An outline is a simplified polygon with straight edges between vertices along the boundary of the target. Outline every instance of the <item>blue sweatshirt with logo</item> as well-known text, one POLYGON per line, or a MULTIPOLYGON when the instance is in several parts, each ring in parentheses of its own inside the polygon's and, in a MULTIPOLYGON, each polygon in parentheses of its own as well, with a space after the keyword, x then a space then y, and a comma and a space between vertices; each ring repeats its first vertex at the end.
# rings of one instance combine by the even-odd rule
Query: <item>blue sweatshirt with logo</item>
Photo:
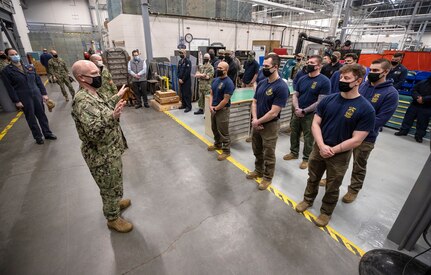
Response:
POLYGON ((368 80, 362 84, 359 89, 359 93, 369 101, 375 110, 376 115, 375 126, 373 131, 371 131, 364 141, 375 143, 376 140, 379 133, 379 129, 385 125, 389 120, 395 111, 398 105, 398 91, 394 88, 392 78, 376 86, 372 86, 368 80))

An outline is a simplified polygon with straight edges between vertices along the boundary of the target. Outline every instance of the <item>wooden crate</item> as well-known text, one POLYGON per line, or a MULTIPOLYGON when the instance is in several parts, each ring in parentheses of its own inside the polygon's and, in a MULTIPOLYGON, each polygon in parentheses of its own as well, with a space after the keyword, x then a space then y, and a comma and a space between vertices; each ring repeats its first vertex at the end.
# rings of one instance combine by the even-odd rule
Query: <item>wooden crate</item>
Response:
POLYGON ((156 93, 156 95, 154 95, 155 100, 159 103, 163 105, 167 104, 178 103, 180 100, 179 96, 168 97, 164 98, 159 98, 156 93))
POLYGON ((168 104, 162 105, 155 100, 153 99, 151 100, 150 101, 150 106, 154 109, 158 111, 167 111, 177 109, 181 107, 181 102, 176 103, 172 104, 168 104))
POLYGON ((164 98, 169 97, 177 96, 176 92, 171 90, 170 90, 167 92, 163 92, 159 90, 160 91, 156 91, 155 94, 157 96, 160 98, 164 98))

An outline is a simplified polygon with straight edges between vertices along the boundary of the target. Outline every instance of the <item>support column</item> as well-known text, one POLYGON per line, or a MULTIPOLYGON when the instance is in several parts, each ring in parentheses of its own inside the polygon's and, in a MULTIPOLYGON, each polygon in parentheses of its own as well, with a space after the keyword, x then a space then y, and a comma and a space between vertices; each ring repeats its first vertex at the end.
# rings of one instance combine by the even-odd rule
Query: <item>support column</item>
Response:
POLYGON ((336 36, 336 32, 338 27, 338 23, 339 21, 342 8, 342 1, 337 1, 336 3, 335 1, 333 8, 333 12, 331 21, 330 25, 329 36, 335 37, 336 36))
POLYGON ((142 10, 143 25, 144 29, 145 44, 147 59, 149 63, 153 58, 152 44, 150 26, 149 16, 148 5, 148 0, 141 0, 142 10))
POLYGON ((348 25, 350 19, 351 9, 352 0, 346 0, 344 10, 344 15, 342 28, 340 36, 340 39, 342 43, 345 41, 346 37, 346 33, 347 29, 346 28, 348 25))

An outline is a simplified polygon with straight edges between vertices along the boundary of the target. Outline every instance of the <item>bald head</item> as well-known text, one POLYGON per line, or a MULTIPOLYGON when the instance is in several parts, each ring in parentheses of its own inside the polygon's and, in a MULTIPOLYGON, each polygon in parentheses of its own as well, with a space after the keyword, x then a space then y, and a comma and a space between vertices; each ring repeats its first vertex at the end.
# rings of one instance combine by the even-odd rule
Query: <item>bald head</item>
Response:
POLYGON ((58 57, 58 55, 56 51, 55 50, 51 50, 51 55, 56 58, 58 57))
POLYGON ((97 67, 101 67, 103 66, 103 62, 102 57, 98 54, 94 54, 90 56, 90 61, 94 63, 97 67))
POLYGON ((87 60, 79 60, 72 65, 72 71, 73 75, 80 85, 85 88, 93 90, 93 88, 90 84, 92 83, 92 77, 95 77, 100 76, 100 72, 98 67, 92 62, 87 60))
POLYGON ((220 72, 221 70, 222 74, 223 75, 217 75, 222 78, 228 77, 227 76, 227 74, 229 67, 228 63, 227 63, 223 61, 222 61, 218 63, 217 67, 217 71, 220 72))

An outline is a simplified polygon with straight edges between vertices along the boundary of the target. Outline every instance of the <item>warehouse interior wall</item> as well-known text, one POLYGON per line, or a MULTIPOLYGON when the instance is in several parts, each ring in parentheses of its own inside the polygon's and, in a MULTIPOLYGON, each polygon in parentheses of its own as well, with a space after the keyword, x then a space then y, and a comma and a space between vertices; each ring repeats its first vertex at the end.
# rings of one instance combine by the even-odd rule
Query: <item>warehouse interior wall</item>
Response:
MULTIPOLYGON (((265 25, 223 22, 217 21, 205 21, 194 19, 188 19, 180 17, 172 17, 158 16, 150 15, 150 24, 153 47, 153 55, 156 57, 167 56, 171 56, 179 43, 180 37, 188 33, 192 34, 194 38, 209 39, 210 43, 219 42, 223 43, 227 49, 234 50, 241 50, 252 49, 252 40, 281 40, 284 27, 265 25)), ((120 42, 124 41, 124 47, 129 53, 135 49, 139 49, 143 54, 145 51, 145 46, 142 16, 138 15, 125 14, 121 14, 108 23, 110 40, 120 42)), ((295 46, 299 32, 304 31, 300 29, 286 29, 283 37, 282 46, 295 46)), ((319 37, 323 37, 323 33, 319 31, 305 31, 310 35, 319 37)))
POLYGON ((13 16, 14 19, 17 27, 20 38, 24 48, 25 52, 29 52, 32 51, 32 46, 30 42, 29 35, 28 36, 29 31, 27 27, 26 20, 23 10, 20 4, 20 0, 12 0, 13 5, 15 10, 15 14, 13 16))

